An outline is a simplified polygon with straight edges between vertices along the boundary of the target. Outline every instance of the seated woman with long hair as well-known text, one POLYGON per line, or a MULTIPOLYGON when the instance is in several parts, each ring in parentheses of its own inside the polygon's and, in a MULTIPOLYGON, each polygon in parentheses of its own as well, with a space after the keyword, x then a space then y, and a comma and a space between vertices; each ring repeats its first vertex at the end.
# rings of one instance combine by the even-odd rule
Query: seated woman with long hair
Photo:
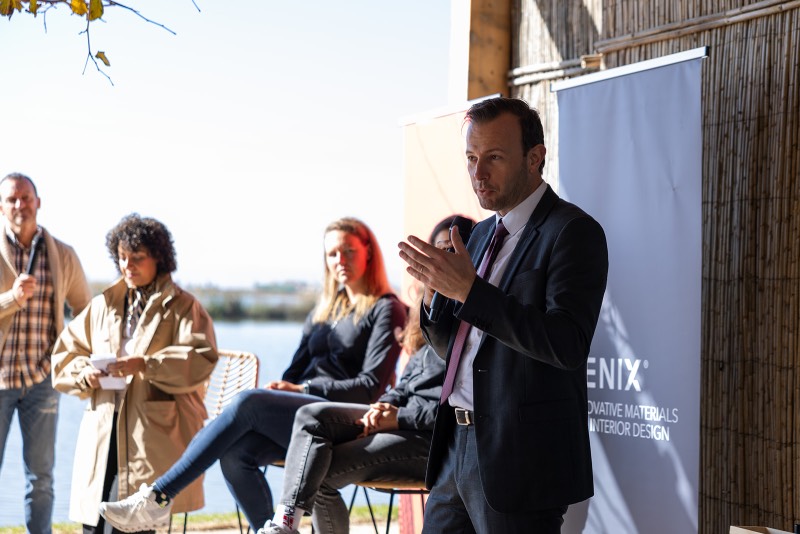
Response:
POLYGON ((284 458, 290 441, 295 412, 302 406, 326 400, 362 403, 374 402, 385 391, 394 371, 400 348, 393 331, 405 323, 407 312, 389 285, 380 248, 371 230, 358 219, 344 218, 331 223, 325 230, 323 244, 325 275, 323 291, 315 308, 306 320, 300 344, 282 380, 270 382, 263 388, 243 393, 215 419, 199 432, 179 461, 150 485, 143 485, 138 493, 122 501, 101 503, 100 512, 110 524, 123 531, 135 531, 162 527, 168 524, 173 499, 218 459, 230 491, 254 528, 260 528, 273 514, 272 496, 261 467, 284 458))
MULTIPOLYGON (((446 364, 425 341, 420 328, 419 315, 420 305, 418 301, 411 309, 407 326, 401 336, 404 350, 411 356, 396 387, 371 405, 324 402, 302 407, 296 414, 291 443, 286 457, 282 496, 274 517, 265 524, 259 534, 297 534, 300 520, 305 513, 312 513, 314 532, 321 534, 346 534, 349 530, 349 512, 338 490, 350 484, 367 481, 424 480, 433 427, 439 403, 446 364)), ((449 246, 449 229, 455 217, 451 216, 436 225, 429 238, 429 243, 443 247, 449 246)))

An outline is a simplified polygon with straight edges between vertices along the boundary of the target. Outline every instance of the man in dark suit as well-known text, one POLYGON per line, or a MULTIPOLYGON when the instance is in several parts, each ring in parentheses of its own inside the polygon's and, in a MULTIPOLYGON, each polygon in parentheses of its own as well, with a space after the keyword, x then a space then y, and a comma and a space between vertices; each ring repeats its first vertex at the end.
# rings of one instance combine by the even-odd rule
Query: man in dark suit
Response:
POLYGON ((467 113, 467 160, 472 186, 482 207, 497 213, 476 225, 466 247, 457 232, 451 232, 452 254, 413 236, 399 245, 401 258, 408 264, 407 272, 426 286, 421 323, 427 340, 448 363, 441 408, 438 413, 427 471, 427 483, 431 491, 425 514, 424 532, 558 534, 568 505, 589 498, 594 493, 588 431, 586 363, 606 284, 608 263, 605 235, 599 224, 581 209, 559 198, 541 178, 546 153, 540 116, 520 99, 494 98, 474 104, 467 113), (434 290, 450 299, 436 322, 428 314, 434 290))

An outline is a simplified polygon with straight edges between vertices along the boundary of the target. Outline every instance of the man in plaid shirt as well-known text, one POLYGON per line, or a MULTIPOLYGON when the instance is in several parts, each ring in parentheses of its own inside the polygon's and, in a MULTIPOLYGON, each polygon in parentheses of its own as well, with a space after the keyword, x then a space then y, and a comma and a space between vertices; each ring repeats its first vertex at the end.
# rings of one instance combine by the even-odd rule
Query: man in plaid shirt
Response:
POLYGON ((37 213, 41 202, 31 178, 18 173, 12 173, 0 180, 0 209, 3 215, 3 234, 0 238, 0 381, 0 467, 13 413, 17 411, 22 434, 23 456, 27 481, 25 501, 27 531, 34 534, 51 532, 53 497, 53 471, 56 427, 58 411, 58 394, 53 390, 50 375, 50 355, 57 336, 64 327, 64 306, 66 301, 75 315, 88 304, 91 296, 84 272, 73 249, 53 237, 37 223, 37 213))

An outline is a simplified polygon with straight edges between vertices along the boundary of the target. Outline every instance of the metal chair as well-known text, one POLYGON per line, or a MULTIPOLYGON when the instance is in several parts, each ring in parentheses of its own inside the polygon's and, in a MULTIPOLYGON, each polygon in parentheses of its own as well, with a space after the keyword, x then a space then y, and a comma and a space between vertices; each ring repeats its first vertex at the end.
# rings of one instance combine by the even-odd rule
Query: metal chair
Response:
MULTIPOLYGON (((219 358, 215 367, 207 382, 204 402, 208 415, 206 424, 221 414, 225 407, 231 403, 235 396, 244 391, 258 387, 259 361, 256 355, 249 352, 219 349, 218 352, 219 358)), ((244 532, 241 517, 237 504, 237 516, 240 533, 244 532)), ((184 514, 183 534, 186 532, 188 512, 184 514)), ((172 522, 172 517, 170 517, 169 532, 171 534, 172 522)))
POLYGON ((399 480, 395 481, 366 481, 354 484, 356 486, 353 493, 349 507, 351 513, 358 490, 362 489, 376 534, 380 534, 367 491, 369 489, 382 493, 386 493, 390 494, 388 510, 386 520, 386 529, 385 533, 389 534, 391 524, 393 505, 395 495, 419 495, 421 499, 423 512, 425 507, 425 496, 430 492, 426 489, 424 481, 420 480, 399 480))

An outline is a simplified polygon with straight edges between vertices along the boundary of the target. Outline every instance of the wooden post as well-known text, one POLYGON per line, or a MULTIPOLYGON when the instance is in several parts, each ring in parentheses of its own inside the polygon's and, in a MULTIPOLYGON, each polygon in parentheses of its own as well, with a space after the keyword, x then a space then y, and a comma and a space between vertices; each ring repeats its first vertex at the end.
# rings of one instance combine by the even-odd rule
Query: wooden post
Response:
POLYGON ((497 93, 509 97, 509 89, 507 75, 511 65, 511 0, 472 0, 470 10, 468 91, 467 99, 471 100, 497 93))
POLYGON ((511 0, 459 0, 451 3, 451 26, 449 102, 452 105, 498 93, 509 96, 508 73, 510 69, 512 52, 511 11, 511 0))

